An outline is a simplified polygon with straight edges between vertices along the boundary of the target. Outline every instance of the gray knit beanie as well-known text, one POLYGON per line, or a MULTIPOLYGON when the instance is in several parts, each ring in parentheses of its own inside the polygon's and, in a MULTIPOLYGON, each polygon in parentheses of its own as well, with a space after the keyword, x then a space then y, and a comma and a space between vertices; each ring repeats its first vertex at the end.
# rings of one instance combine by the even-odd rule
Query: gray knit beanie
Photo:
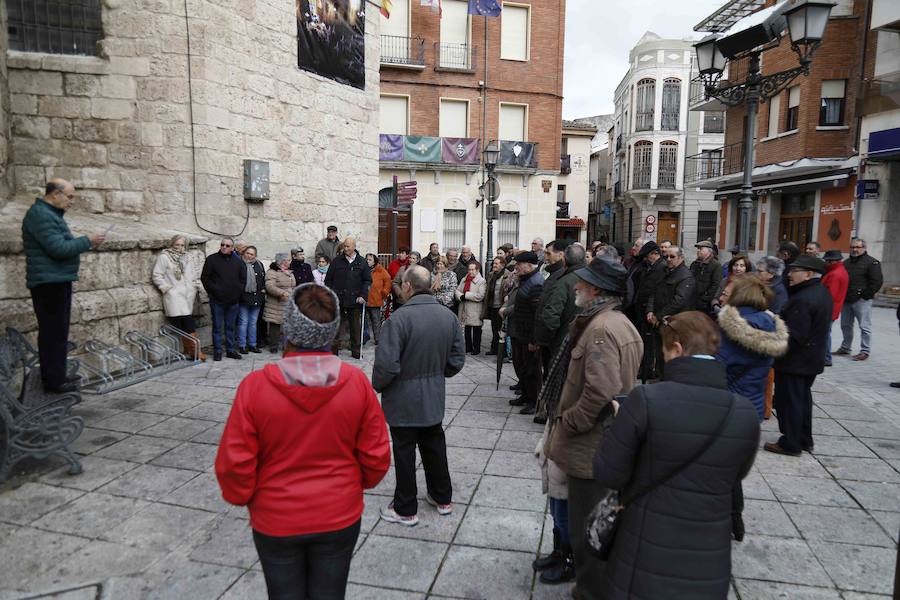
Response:
POLYGON ((328 346, 333 340, 337 331, 340 319, 339 306, 339 299, 331 289, 311 282, 296 287, 293 291, 290 300, 285 305, 282 327, 282 333, 289 342, 298 349, 319 349, 328 346), (300 311, 296 303, 297 296, 305 289, 311 287, 316 287, 327 290, 333 297, 336 313, 335 319, 329 323, 320 323, 309 318, 300 311))

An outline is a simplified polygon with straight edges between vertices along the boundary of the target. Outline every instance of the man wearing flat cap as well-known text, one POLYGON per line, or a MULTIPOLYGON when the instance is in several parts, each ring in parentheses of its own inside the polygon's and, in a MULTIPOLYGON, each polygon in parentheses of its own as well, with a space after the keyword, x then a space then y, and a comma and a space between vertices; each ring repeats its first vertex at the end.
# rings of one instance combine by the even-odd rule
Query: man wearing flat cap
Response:
POLYGON ((341 243, 337 236, 337 226, 333 225, 329 225, 327 228, 326 237, 320 240, 317 244, 315 250, 315 257, 326 256, 331 263, 338 254, 338 250, 341 243))
POLYGON ((291 250, 291 257, 290 270, 293 272, 297 285, 314 282, 313 274, 311 265, 305 261, 305 255, 303 247, 297 247, 291 250))
POLYGON ((790 284, 788 301, 781 312, 781 316, 790 334, 788 352, 775 360, 775 390, 773 402, 776 410, 781 436, 777 442, 768 442, 763 446, 766 451, 789 456, 800 456, 803 451, 813 452, 812 423, 812 402, 811 389, 817 375, 824 371, 826 342, 832 321, 833 302, 829 291, 822 283, 821 278, 826 269, 825 262, 819 258, 801 255, 790 264, 788 276, 790 284))
POLYGON ((711 304, 716 295, 723 273, 721 265, 715 258, 714 247, 710 241, 704 240, 694 245, 697 250, 697 259, 691 264, 690 268, 695 280, 695 309, 708 315, 711 311, 711 304))
POLYGON ((605 492, 593 481, 592 461, 604 429, 604 420, 613 414, 611 402, 616 395, 629 393, 634 386, 643 352, 641 337, 633 325, 619 309, 626 290, 627 270, 618 263, 596 257, 588 266, 575 272, 578 279, 575 285, 576 305, 583 311, 574 319, 570 332, 552 366, 545 385, 553 385, 562 372, 563 381, 558 405, 548 407, 548 430, 544 447, 545 455, 567 474, 569 520, 571 541, 575 559, 576 586, 582 598, 593 599, 598 597, 599 585, 604 563, 589 551, 584 534, 586 517, 605 492), (565 364, 569 366, 564 372, 559 367, 565 364))
POLYGON ((512 312, 509 319, 509 334, 511 338, 513 366, 519 381, 521 395, 509 403, 514 406, 523 406, 520 414, 534 414, 537 398, 541 385, 541 354, 535 334, 535 322, 545 281, 543 276, 537 268, 539 260, 534 252, 526 251, 517 254, 515 272, 519 280, 519 286, 514 299, 512 312))

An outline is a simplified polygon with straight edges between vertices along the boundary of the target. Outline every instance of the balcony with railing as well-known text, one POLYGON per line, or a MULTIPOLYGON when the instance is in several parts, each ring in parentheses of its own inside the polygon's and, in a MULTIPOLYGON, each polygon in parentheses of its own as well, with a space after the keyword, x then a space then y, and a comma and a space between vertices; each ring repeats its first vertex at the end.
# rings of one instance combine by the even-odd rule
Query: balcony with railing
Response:
POLYGON ((650 189, 651 185, 651 169, 649 165, 645 167, 635 168, 633 174, 633 179, 632 188, 637 190, 640 189, 650 189))
POLYGON ((381 35, 381 50, 380 65, 411 69, 423 69, 425 65, 424 50, 424 38, 418 36, 412 37, 389 35, 381 35))
POLYGON ((435 65, 435 71, 447 71, 473 73, 475 69, 475 47, 469 44, 461 43, 448 43, 434 42, 434 48, 436 60, 435 65))
POLYGON ((567 154, 565 155, 561 155, 560 160, 560 173, 563 175, 567 175, 571 173, 571 155, 567 154))
POLYGON ((685 184, 699 184, 705 181, 741 172, 743 168, 744 146, 742 142, 729 145, 713 150, 708 150, 695 155, 686 157, 685 162, 685 184))
POLYGON ((636 112, 636 124, 635 131, 651 131, 653 128, 654 113, 651 109, 650 111, 640 112, 636 112))
POLYGON ((661 131, 679 131, 679 119, 680 115, 678 110, 670 111, 663 110, 661 114, 661 131))
POLYGON ((676 180, 677 168, 675 164, 667 165, 663 165, 661 164, 659 168, 657 188, 662 189, 676 189, 676 180))

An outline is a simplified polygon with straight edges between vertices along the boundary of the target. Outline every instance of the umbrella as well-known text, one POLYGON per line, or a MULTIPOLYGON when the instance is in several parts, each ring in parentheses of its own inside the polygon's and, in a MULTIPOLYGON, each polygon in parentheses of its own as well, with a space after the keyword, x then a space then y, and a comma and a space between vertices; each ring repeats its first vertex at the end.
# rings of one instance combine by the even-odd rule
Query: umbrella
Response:
POLYGON ((499 390, 500 381, 502 372, 503 364, 506 357, 506 337, 502 331, 499 335, 499 340, 496 358, 496 390, 499 390))

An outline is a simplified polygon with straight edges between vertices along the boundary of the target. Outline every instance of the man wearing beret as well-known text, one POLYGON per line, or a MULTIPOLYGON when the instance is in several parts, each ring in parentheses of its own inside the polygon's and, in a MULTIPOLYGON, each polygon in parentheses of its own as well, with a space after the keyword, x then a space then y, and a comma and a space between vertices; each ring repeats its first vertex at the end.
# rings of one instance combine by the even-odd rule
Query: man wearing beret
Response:
POLYGON ((521 396, 509 402, 514 406, 523 406, 520 414, 534 414, 537 398, 541 385, 541 368, 540 351, 535 335, 535 321, 545 280, 537 267, 539 260, 534 252, 526 251, 517 254, 515 272, 519 279, 519 286, 514 299, 512 312, 509 321, 509 334, 511 338, 513 365, 519 381, 521 396))
POLYGON ((548 375, 546 386, 553 385, 562 372, 561 366, 566 365, 558 405, 548 407, 548 430, 544 447, 545 455, 567 474, 569 529, 575 560, 576 586, 580 598, 592 600, 599 597, 599 585, 604 563, 589 552, 584 532, 586 518, 604 492, 593 480, 592 461, 601 440, 605 417, 613 415, 611 402, 616 395, 629 393, 634 386, 643 352, 641 337, 633 325, 619 309, 626 290, 627 270, 619 263, 596 257, 588 266, 575 272, 578 279, 575 285, 576 305, 583 311, 574 320, 568 336, 548 375))
POLYGON ((825 348, 832 321, 833 302, 829 291, 822 283, 821 278, 827 268, 823 259, 800 255, 789 266, 789 299, 781 312, 781 316, 790 333, 788 352, 775 360, 775 390, 773 402, 776 410, 781 436, 777 442, 769 442, 764 445, 765 451, 799 457, 803 451, 813 452, 812 423, 812 402, 811 389, 817 375, 823 372, 825 363, 825 348))

